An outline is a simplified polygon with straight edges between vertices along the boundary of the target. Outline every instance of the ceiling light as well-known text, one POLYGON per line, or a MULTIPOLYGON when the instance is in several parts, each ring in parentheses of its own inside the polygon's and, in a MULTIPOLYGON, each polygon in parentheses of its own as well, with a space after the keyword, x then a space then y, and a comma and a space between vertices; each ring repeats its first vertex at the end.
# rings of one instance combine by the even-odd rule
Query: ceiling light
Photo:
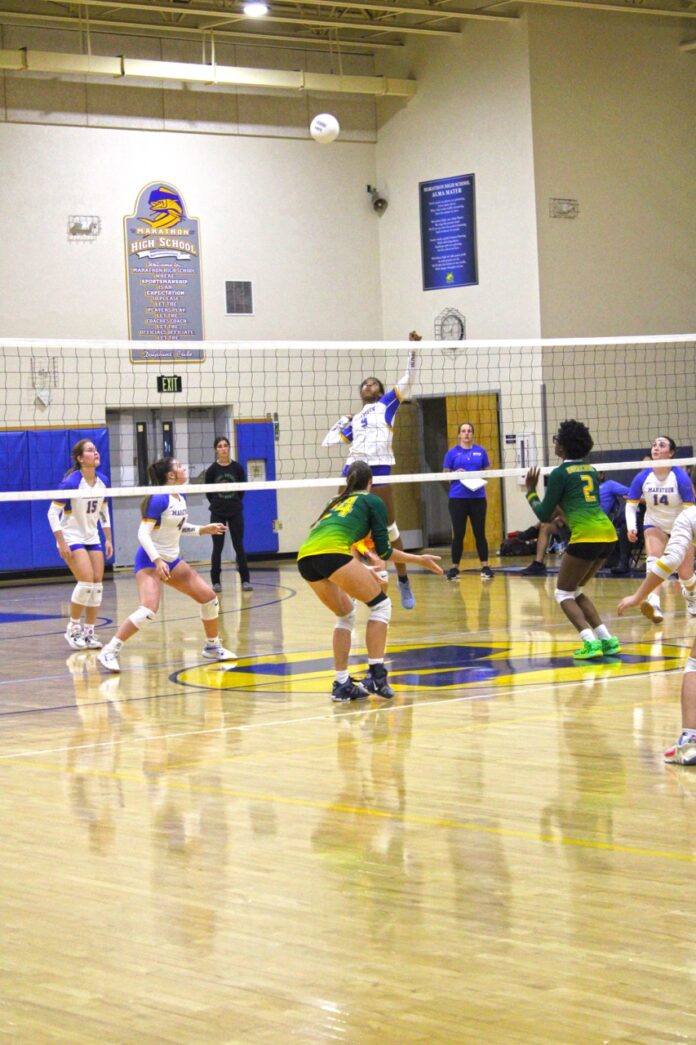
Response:
POLYGON ((243 13, 249 17, 258 18, 268 15, 269 9, 268 4, 263 1, 265 0, 248 0, 243 6, 243 13))

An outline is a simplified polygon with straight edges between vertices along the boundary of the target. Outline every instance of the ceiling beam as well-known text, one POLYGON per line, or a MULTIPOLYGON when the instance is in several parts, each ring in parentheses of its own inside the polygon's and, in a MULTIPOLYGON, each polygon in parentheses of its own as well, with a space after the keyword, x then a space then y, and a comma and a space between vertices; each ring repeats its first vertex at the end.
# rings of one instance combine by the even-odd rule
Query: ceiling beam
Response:
MULTIPOLYGON (((337 45, 335 39, 278 33, 277 34, 239 31, 216 31, 212 34, 206 29, 178 25, 138 23, 90 19, 89 28, 92 33, 112 33, 119 30, 141 36, 149 34, 160 35, 168 33, 191 39, 209 38, 214 34, 214 38, 253 45, 264 46, 280 44, 298 47, 305 45, 321 47, 334 53, 337 45)), ((0 10, 0 22, 27 24, 41 28, 54 26, 77 32, 84 28, 77 16, 64 16, 42 15, 0 10)), ((393 39, 378 42, 355 40, 340 38, 340 47, 360 50, 368 52, 377 49, 390 49, 404 47, 400 41, 393 39)), ((373 26, 367 24, 361 27, 361 31, 371 33, 373 26)))

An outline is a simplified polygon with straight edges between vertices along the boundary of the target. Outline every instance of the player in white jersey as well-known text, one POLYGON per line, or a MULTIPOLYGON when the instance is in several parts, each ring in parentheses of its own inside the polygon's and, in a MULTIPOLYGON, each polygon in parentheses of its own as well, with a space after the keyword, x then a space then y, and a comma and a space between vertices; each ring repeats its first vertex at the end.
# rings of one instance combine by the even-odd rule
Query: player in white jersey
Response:
POLYGON ((101 649, 102 644, 95 635, 95 624, 103 593, 104 557, 98 529, 99 522, 103 528, 106 557, 110 558, 113 552, 109 511, 105 499, 108 481, 98 470, 101 455, 90 439, 81 439, 72 449, 73 466, 65 475, 58 488, 66 491, 65 499, 52 501, 48 514, 49 523, 55 538, 59 555, 63 558, 77 582, 71 596, 70 617, 65 635, 66 640, 73 649, 101 649), (71 497, 75 491, 89 491, 90 497, 71 497), (82 625, 83 612, 86 620, 82 625))
MULTIPOLYGON (((683 510, 673 523, 669 540, 662 554, 649 567, 645 578, 635 593, 620 601, 617 614, 622 615, 628 609, 642 605, 689 555, 693 556, 696 539, 696 508, 692 505, 683 510)), ((696 767, 696 640, 694 640, 684 671, 681 694, 682 731, 675 745, 665 751, 664 757, 667 762, 696 767)), ((696 470, 691 471, 693 479, 696 470)))
MULTIPOLYGON (((326 447, 342 443, 349 444, 351 448, 343 473, 344 477, 350 465, 359 460, 369 465, 375 479, 372 492, 383 500, 387 508, 390 541, 393 547, 403 550, 403 545, 395 519, 394 496, 391 484, 381 482, 379 476, 388 476, 395 461, 392 445, 393 441, 393 426, 396 413, 403 400, 409 393, 416 369, 418 355, 413 350, 409 354, 406 372, 394 388, 385 393, 384 384, 375 377, 364 378, 359 389, 363 407, 356 415, 344 414, 330 429, 321 444, 326 447)), ((415 607, 415 598, 408 579, 406 566, 402 563, 396 563, 401 603, 406 610, 415 607)), ((408 339, 412 341, 420 341, 422 337, 415 331, 411 331, 408 339)))
MULTIPOLYGON (((658 467, 658 461, 667 462, 676 452, 676 444, 669 436, 659 435, 653 441, 650 455, 655 464, 637 474, 631 484, 626 503, 626 519, 628 540, 634 543, 637 539, 637 507, 642 499, 645 504, 644 533, 646 548, 646 569, 649 570, 666 547, 674 522, 681 511, 694 503, 694 493, 689 476, 681 467, 658 467)), ((679 565, 678 575, 682 581, 682 592, 690 615, 696 616, 696 578, 694 574, 694 551, 691 547, 679 565)), ((654 590, 641 608, 642 614, 657 624, 664 619, 659 598, 654 590)))
POLYGON ((179 543, 181 534, 204 535, 224 533, 226 528, 222 522, 199 526, 188 523, 186 498, 175 489, 187 481, 187 469, 176 458, 167 457, 157 461, 148 469, 151 483, 156 486, 172 486, 172 493, 151 495, 142 504, 142 519, 138 532, 140 547, 137 551, 134 566, 140 606, 121 624, 115 635, 99 654, 98 661, 109 671, 120 672, 119 655, 123 644, 143 627, 154 620, 160 604, 162 582, 190 596, 200 605, 201 618, 206 637, 202 655, 206 660, 223 661, 235 659, 236 654, 224 648, 220 640, 218 627, 219 601, 211 586, 187 563, 179 555, 179 543))

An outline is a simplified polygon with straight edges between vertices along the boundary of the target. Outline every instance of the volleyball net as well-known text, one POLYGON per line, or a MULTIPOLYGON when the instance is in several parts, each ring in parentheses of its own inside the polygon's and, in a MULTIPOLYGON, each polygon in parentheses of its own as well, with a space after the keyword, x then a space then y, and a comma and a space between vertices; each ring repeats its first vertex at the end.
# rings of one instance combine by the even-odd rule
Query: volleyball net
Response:
POLYGON ((277 518, 285 528, 288 548, 303 534, 339 480, 349 447, 321 445, 337 418, 360 411, 359 385, 366 376, 377 376, 389 390, 404 375, 410 350, 417 351, 417 366, 409 393, 393 421, 397 510, 410 518, 406 526, 426 544, 432 535, 422 516, 423 487, 438 485, 446 498, 441 464, 447 448, 455 444, 459 422, 470 421, 475 425, 475 442, 485 447, 490 458, 489 491, 497 484, 501 505, 501 526, 510 530, 529 513, 518 493, 521 479, 528 466, 554 467, 552 437, 560 421, 573 417, 588 425, 595 443, 593 461, 608 472, 639 469, 655 435, 667 434, 678 444, 680 461, 692 462, 691 413, 696 394, 696 335, 575 340, 432 342, 270 342, 172 343, 0 340, 0 503, 51 500, 70 462, 67 444, 95 431, 106 431, 113 499, 141 498, 145 492, 147 463, 172 454, 188 466, 192 493, 203 493, 214 488, 198 484, 212 461, 215 436, 228 436, 233 457, 244 456, 248 471, 247 492, 274 490, 278 494, 277 518), (65 433, 65 439, 36 439, 47 432, 65 433))

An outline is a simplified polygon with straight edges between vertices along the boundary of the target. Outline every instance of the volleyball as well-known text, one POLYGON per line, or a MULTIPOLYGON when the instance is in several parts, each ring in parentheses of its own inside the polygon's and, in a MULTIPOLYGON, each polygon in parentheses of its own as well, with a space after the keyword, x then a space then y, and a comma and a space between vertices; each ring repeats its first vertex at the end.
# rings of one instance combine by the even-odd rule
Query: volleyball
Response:
POLYGON ((328 144, 334 141, 338 137, 340 130, 340 126, 337 119, 333 115, 326 113, 322 113, 313 118, 310 125, 310 133, 313 139, 322 144, 328 144))

